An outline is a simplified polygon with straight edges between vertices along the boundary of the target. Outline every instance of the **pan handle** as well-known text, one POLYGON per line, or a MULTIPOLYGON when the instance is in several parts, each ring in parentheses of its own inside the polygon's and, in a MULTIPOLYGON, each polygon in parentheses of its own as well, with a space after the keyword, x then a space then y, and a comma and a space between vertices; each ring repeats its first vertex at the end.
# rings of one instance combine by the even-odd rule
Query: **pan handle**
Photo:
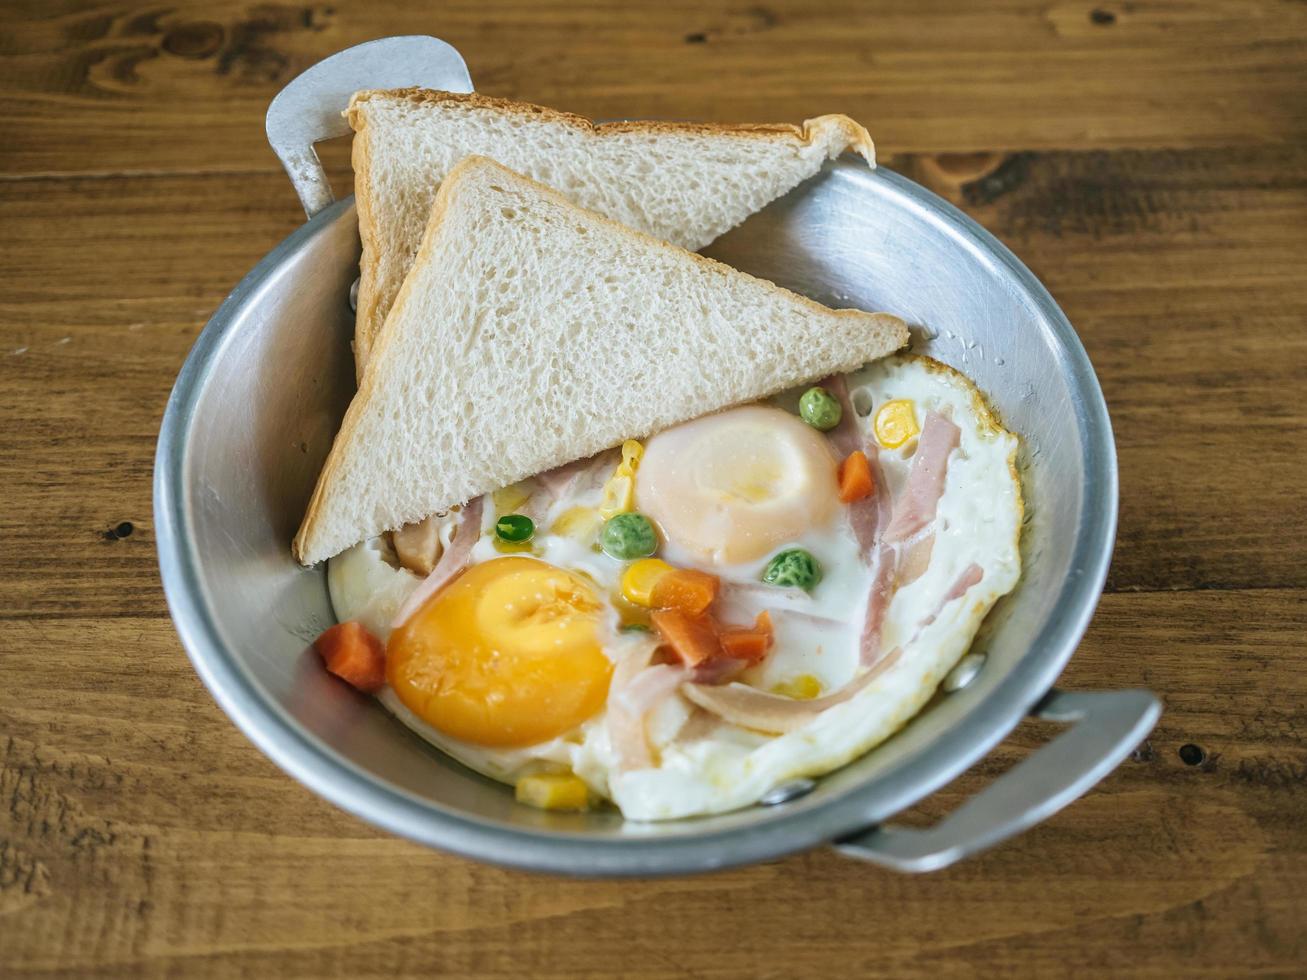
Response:
POLYGON ((1074 725, 1042 749, 1027 758, 937 824, 922 830, 880 825, 834 843, 839 853, 903 872, 923 872, 941 869, 1036 825, 1084 794, 1123 761, 1151 730, 1160 715, 1160 703, 1150 692, 1139 690, 1066 692, 1052 689, 1031 712, 1034 717, 1074 725))
POLYGON ((399 36, 374 40, 345 49, 313 65, 288 83, 270 104, 266 118, 266 132, 270 144, 283 165, 309 218, 331 204, 334 198, 324 170, 313 146, 318 141, 350 133, 350 126, 342 115, 355 91, 416 86, 460 93, 474 90, 465 63, 455 48, 436 38, 424 36, 399 36))

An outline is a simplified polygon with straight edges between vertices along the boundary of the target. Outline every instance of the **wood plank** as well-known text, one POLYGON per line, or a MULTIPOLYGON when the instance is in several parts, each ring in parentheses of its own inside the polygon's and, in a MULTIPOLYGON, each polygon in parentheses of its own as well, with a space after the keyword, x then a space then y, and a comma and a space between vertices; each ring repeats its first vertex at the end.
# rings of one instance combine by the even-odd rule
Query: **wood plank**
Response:
MULTIPOLYGON (((1293 971, 1307 955, 1301 883, 1307 873, 1307 757, 1303 749, 1307 677, 1298 667, 1307 619, 1307 591, 1269 591, 1109 595, 1063 682, 1070 688, 1144 684, 1166 693, 1166 712, 1146 746, 1088 797, 1015 842, 935 876, 895 876, 821 851, 706 877, 628 882, 544 880, 431 852, 375 831, 314 797, 265 761, 219 713, 190 670, 167 623, 152 619, 0 622, 6 676, 24 683, 0 685, 0 971, 7 976, 157 977, 178 975, 329 976, 817 976, 889 973, 898 976, 1062 973, 1071 950, 1109 975, 1169 977, 1195 954, 1210 976, 1293 971), (1187 766, 1179 753, 1186 744, 1201 747, 1205 762, 1187 766)), ((1049 737, 1051 726, 1023 726, 989 761, 917 810, 917 818, 942 815, 1049 737)))
MULTIPOLYGON (((1306 494, 1307 286, 1300 267, 1307 250, 1307 7, 1292 0, 1137 2, 886 0, 628 3, 601 0, 303 3, 232 0, 10 0, 0 29, 0 84, 11 122, 0 145, 0 851, 0 977, 674 977, 1300 975, 1307 960, 1307 675, 1300 668, 1307 625, 1306 494), (199 329, 232 285, 303 218, 262 135, 267 101, 295 74, 333 51, 374 37, 436 33, 463 51, 479 89, 605 118, 791 119, 842 110, 869 124, 886 161, 955 201, 1010 245, 1048 285, 1084 338, 1112 409, 1122 471, 1121 527, 1107 597, 1060 683, 1069 689, 1144 686, 1162 694, 1166 713, 1146 743, 1093 793, 1016 841, 932 877, 900 877, 820 851, 705 877, 628 882, 543 879, 430 852, 372 829, 317 798, 267 762, 218 710, 184 658, 159 591, 149 497, 154 441, 170 385, 199 329)), ((914 825, 937 820, 1044 743, 1057 729, 1027 722, 975 770, 901 817, 914 825)), ((349 188, 347 139, 321 147, 337 188, 349 188)))
POLYGON ((235 175, 216 180, 194 178, 0 182, 0 321, 0 390, 8 421, 0 433, 0 495, 10 503, 0 514, 0 576, 5 584, 0 616, 64 614, 91 609, 99 616, 165 615, 155 562, 150 502, 154 444, 172 382, 200 328, 228 291, 265 251, 303 219, 281 176, 267 173, 255 179, 235 175), (125 538, 113 532, 126 521, 133 529, 125 538))
MULTIPOLYGON (((1307 534, 1306 463, 1292 448, 1305 427, 1300 379, 1307 377, 1307 339, 1298 328, 1307 312, 1307 291, 1296 258, 1307 249, 1306 153, 1284 147, 1232 153, 1037 154, 1016 158, 985 177, 948 186, 934 157, 904 157, 895 164, 951 193, 1016 249, 1048 283, 1076 324, 1098 369, 1113 414, 1122 470, 1122 518, 1110 586, 1114 590, 1307 585, 1307 570, 1293 546, 1307 534)), ((154 440, 172 381, 205 318, 259 257, 302 219, 281 175, 269 174, 0 181, 0 391, 11 422, 0 431, 0 492, 10 504, 0 515, 0 572, 6 583, 0 615, 163 615, 151 530, 150 481, 154 440), (135 528, 127 539, 105 534, 125 520, 135 528)))
POLYGON ((1307 288, 1299 268, 1307 247, 1307 189, 1300 147, 1256 150, 918 157, 903 161, 905 171, 960 204, 1001 239, 1043 280, 1075 326, 1095 366, 1111 411, 1121 467, 1121 510, 1118 542, 1109 589, 1155 589, 1307 584, 1301 550, 1290 546, 1307 526, 1307 464, 1301 451, 1307 418, 1302 392, 1307 373, 1307 288))
POLYGON ((404 0, 376 0, 367 4, 247 3, 236 0, 177 0, 171 3, 17 0, 8 4, 0 53, 0 90, 11 121, 0 156, 0 174, 274 169, 276 164, 264 141, 262 119, 270 98, 294 75, 336 50, 380 36, 434 32, 461 49, 478 89, 604 118, 637 116, 726 120, 794 120, 835 110, 866 121, 885 151, 904 152, 1239 146, 1301 142, 1304 132, 1301 65, 1307 53, 1307 10, 1290 0, 1173 4, 1012 0, 967 6, 944 2, 822 3, 788 0, 742 5, 723 0, 659 3, 482 0, 429 7, 404 0))

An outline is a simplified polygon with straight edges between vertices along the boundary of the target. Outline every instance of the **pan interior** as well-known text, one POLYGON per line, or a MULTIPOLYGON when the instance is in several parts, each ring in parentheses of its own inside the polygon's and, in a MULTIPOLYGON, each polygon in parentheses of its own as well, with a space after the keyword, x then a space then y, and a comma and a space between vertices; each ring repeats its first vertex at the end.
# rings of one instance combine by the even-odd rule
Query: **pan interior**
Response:
MULTIPOLYGON (((844 159, 714 243, 708 254, 832 306, 891 311, 912 324, 913 349, 953 365, 971 377, 1023 443, 1020 461, 1026 504, 1023 583, 991 614, 972 651, 987 654, 986 667, 966 690, 938 698, 890 742, 820 782, 815 792, 787 806, 658 825, 625 824, 615 813, 549 814, 518 806, 508 789, 467 771, 413 736, 371 701, 326 676, 307 644, 333 620, 322 571, 300 569, 288 548, 353 388, 349 289, 357 273, 358 243, 354 212, 348 201, 329 208, 266 259, 236 291, 206 330, 179 381, 161 439, 158 482, 161 563, 178 626, 202 676, 245 730, 283 765, 337 802, 410 836, 497 859, 476 847, 447 842, 436 828, 454 823, 549 840, 581 839, 598 846, 712 838, 774 823, 790 836, 754 850, 777 852, 887 817, 936 788, 1002 737, 1049 685, 1071 653, 1100 587, 1114 524, 1115 472, 1101 394, 1075 337, 1041 288, 994 242, 955 212, 898 176, 844 159)), ((544 867, 551 862, 513 855, 502 860, 544 867)))

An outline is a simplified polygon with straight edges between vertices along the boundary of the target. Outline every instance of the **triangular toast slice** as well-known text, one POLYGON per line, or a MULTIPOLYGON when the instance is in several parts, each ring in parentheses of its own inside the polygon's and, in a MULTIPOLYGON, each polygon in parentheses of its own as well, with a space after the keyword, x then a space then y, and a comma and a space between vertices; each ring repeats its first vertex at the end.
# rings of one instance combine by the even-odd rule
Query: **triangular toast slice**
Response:
POLYGON ((346 113, 356 133, 353 148, 358 213, 363 246, 354 349, 360 378, 375 339, 414 259, 441 180, 467 155, 485 155, 557 189, 576 203, 690 250, 697 250, 818 171, 826 160, 852 148, 874 166, 874 147, 865 129, 844 115, 826 115, 795 125, 718 125, 666 122, 615 122, 596 125, 586 119, 535 105, 473 94, 408 89, 359 92, 346 113))
POLYGON ((346 413, 293 546, 303 564, 319 562, 358 542, 556 466, 718 409, 762 398, 810 380, 854 369, 906 344, 906 325, 894 316, 827 308, 801 296, 578 207, 561 194, 483 157, 469 157, 442 183, 418 256, 385 323, 358 392, 346 413))

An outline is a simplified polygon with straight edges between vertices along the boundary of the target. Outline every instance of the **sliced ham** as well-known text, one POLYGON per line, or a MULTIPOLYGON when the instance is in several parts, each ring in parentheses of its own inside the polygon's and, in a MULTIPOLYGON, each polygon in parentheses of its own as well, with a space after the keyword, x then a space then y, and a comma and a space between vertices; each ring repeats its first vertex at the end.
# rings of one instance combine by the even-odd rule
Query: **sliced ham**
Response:
MULTIPOLYGON (((871 682, 895 664, 902 654, 902 647, 895 647, 838 691, 825 697, 804 701, 772 694, 738 683, 715 687, 695 684, 684 684, 682 694, 695 705, 731 724, 771 734, 783 734, 800 728, 825 710, 848 701, 867 688, 871 682)), ((923 621, 906 645, 911 645, 925 628, 933 622, 948 604, 963 597, 968 590, 983 579, 983 569, 973 563, 960 574, 931 615, 923 621)))
POLYGON ((392 623, 392 628, 399 628, 423 605, 452 579, 461 572, 468 562, 474 545, 480 537, 484 497, 477 497, 468 503, 461 512, 461 520, 448 547, 444 551, 432 571, 418 586, 405 602, 392 623))
POLYGON ((798 700, 772 694, 738 683, 718 687, 686 683, 682 688, 682 694, 694 704, 732 724, 770 734, 783 734, 800 728, 825 710, 850 700, 897 662, 901 650, 896 648, 871 667, 865 670, 834 694, 810 700, 798 700))
POLYGON ((560 499, 568 493, 583 471, 591 462, 592 456, 567 463, 548 471, 539 474, 534 478, 541 488, 553 499, 560 499))
POLYGON ((897 552, 884 542, 884 532, 892 517, 894 507, 880 461, 878 447, 868 442, 860 430, 849 394, 845 377, 841 375, 828 379, 827 386, 839 400, 843 409, 840 423, 829 433, 836 450, 845 455, 856 450, 863 450, 870 466, 875 487, 873 495, 848 505, 850 522, 865 560, 872 570, 872 581, 859 642, 859 659, 862 666, 873 666, 881 656, 881 628, 896 586, 897 552))
POLYGON ((702 709, 695 705, 690 705, 690 715, 677 733, 676 740, 678 745, 685 746, 714 737, 723 725, 723 721, 715 715, 702 709))
POLYGON ((566 498, 581 495, 596 486, 601 485, 614 465, 612 451, 606 451, 599 454, 574 461, 537 475, 530 479, 536 484, 536 489, 521 507, 521 512, 540 525, 545 521, 555 503, 566 498))
POLYGON ((874 547, 884 526, 889 520, 892 507, 877 447, 868 443, 858 424, 848 391, 846 379, 842 374, 827 379, 825 385, 840 402, 843 410, 840 423, 827 434, 841 458, 860 450, 866 455, 875 487, 873 494, 850 504, 848 510, 851 527, 862 552, 869 562, 874 560, 874 547))
POLYGON ((972 563, 964 569, 946 594, 940 607, 940 611, 948 602, 961 597, 973 586, 982 582, 984 571, 977 563, 972 563))
POLYGON ((833 375, 822 382, 822 386, 832 393, 840 403, 842 410, 840 422, 826 434, 836 451, 842 458, 854 452, 864 449, 865 439, 857 420, 848 390, 846 375, 833 375))
POLYGON ((902 588, 917 580, 928 569, 935 541, 934 531, 916 537, 900 547, 897 565, 896 588, 902 588))
POLYGON ((646 734, 645 719, 683 684, 688 675, 684 668, 667 664, 648 666, 658 644, 651 641, 623 659, 614 674, 608 706, 607 723, 610 743, 617 757, 619 769, 625 771, 653 766, 653 757, 646 734))
POLYGON ((723 580, 720 585, 714 613, 719 619, 738 618, 747 621, 754 619, 758 612, 765 610, 774 613, 810 614, 814 604, 812 596, 798 588, 776 586, 761 582, 746 582, 723 580))
POLYGON ((881 632, 896 586, 897 555, 895 549, 884 543, 876 545, 872 582, 869 592, 864 621, 859 641, 859 661, 864 666, 872 666, 881 658, 881 632))
POLYGON ((742 673, 749 665, 747 661, 723 656, 719 656, 696 666, 688 679, 697 684, 714 686, 718 686, 732 681, 742 673))
MULTIPOLYGON (((844 376, 834 376, 823 383, 840 401, 844 411, 840 422, 828 435, 836 451, 843 456, 863 449, 872 468, 875 494, 849 505, 849 520, 864 557, 873 573, 859 645, 861 672, 836 693, 806 701, 773 695, 737 682, 716 686, 687 682, 681 692, 691 703, 731 724, 771 734, 783 734, 798 729, 829 708, 853 699, 901 658, 902 646, 881 655, 883 623, 896 589, 918 579, 928 567, 934 544, 934 532, 921 534, 935 520, 938 502, 944 490, 949 454, 960 444, 960 431, 952 421, 936 413, 928 412, 905 488, 897 501, 892 501, 880 462, 878 447, 865 440, 854 413, 844 376)), ((974 563, 959 576, 931 615, 919 627, 909 644, 951 603, 980 581, 984 572, 974 563)))
POLYGON ((649 748, 644 734, 643 715, 635 712, 633 703, 626 695, 627 690, 638 675, 647 669, 658 646, 657 641, 650 638, 633 649, 617 663, 610 682, 606 722, 610 744, 617 758, 619 768, 624 770, 647 767, 651 762, 649 748))
POLYGON ((935 520, 938 502, 944 490, 949 456, 960 443, 960 430, 952 421, 932 411, 928 413, 913 458, 906 486, 894 505, 892 517, 884 532, 884 540, 891 543, 905 542, 935 520))
POLYGON ((981 582, 984 574, 983 570, 978 564, 972 563, 963 570, 932 613, 920 623, 919 629, 923 629, 933 623, 949 603, 964 596, 971 587, 981 582))
POLYGON ((600 474, 604 474, 615 465, 612 450, 606 450, 598 454, 573 461, 540 474, 534 478, 541 488, 550 496, 551 500, 559 500, 569 495, 583 491, 601 483, 600 474))

